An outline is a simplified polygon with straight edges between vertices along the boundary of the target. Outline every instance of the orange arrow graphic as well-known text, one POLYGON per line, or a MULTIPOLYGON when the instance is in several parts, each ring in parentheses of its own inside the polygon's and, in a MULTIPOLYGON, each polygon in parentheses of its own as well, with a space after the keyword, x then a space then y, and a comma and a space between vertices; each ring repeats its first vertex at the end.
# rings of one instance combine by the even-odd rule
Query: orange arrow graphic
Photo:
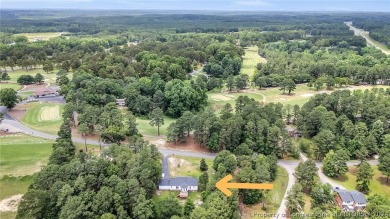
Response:
POLYGON ((228 189, 259 189, 268 190, 273 189, 273 184, 267 184, 247 183, 231 183, 227 182, 229 181, 233 178, 232 175, 229 174, 216 183, 216 187, 227 196, 231 196, 232 194, 232 192, 228 189))

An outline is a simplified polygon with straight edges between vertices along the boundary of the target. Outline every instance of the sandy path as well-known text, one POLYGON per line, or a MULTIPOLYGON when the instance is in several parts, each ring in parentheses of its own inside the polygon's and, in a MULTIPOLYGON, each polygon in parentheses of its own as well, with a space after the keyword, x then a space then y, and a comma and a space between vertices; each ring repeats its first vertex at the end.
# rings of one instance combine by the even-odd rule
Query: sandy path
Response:
POLYGON ((0 201, 0 212, 7 212, 11 211, 12 212, 16 212, 19 204, 21 200, 23 195, 22 194, 18 194, 4 199, 0 201))

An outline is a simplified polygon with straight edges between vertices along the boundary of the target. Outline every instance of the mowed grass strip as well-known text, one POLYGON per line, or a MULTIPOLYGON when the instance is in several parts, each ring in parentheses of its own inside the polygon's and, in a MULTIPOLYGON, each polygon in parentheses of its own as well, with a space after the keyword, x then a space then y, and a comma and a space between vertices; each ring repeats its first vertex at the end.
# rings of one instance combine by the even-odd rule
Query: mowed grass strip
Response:
POLYGON ((16 83, 17 82, 17 78, 21 76, 22 75, 32 75, 34 78, 37 73, 38 73, 42 74, 44 77, 44 81, 47 83, 54 84, 56 81, 56 77, 57 77, 55 73, 57 70, 54 70, 53 73, 52 73, 48 74, 44 72, 42 68, 38 68, 36 69, 27 70, 23 69, 19 69, 14 71, 8 72, 8 75, 11 77, 10 82, 16 83))
MULTIPOLYGON (((158 135, 158 131, 157 126, 152 127, 149 123, 150 123, 151 120, 137 117, 136 121, 138 125, 137 126, 139 133, 145 136, 156 136, 158 135)), ((163 124, 160 128, 160 135, 166 135, 168 126, 173 122, 177 120, 176 119, 164 116, 164 126, 163 124)))
POLYGON ((269 103, 272 102, 277 103, 281 103, 284 105, 290 104, 291 106, 296 105, 303 106, 310 98, 316 94, 322 93, 324 92, 329 94, 335 91, 343 89, 356 90, 363 90, 376 88, 380 89, 381 88, 385 89, 390 87, 385 85, 381 85, 353 86, 340 88, 336 88, 333 90, 327 90, 315 91, 314 89, 310 89, 306 84, 298 84, 294 90, 291 95, 283 94, 279 87, 266 88, 261 90, 257 89, 248 89, 243 91, 230 93, 226 92, 222 93, 217 91, 212 91, 208 92, 208 99, 209 105, 219 112, 222 107, 227 103, 229 103, 233 106, 235 106, 235 102, 239 96, 247 96, 256 100, 257 101, 262 102, 265 98, 265 103, 269 103))
POLYGON ((26 113, 22 119, 22 123, 28 126, 33 129, 47 133, 52 134, 56 134, 61 126, 62 122, 61 116, 63 111, 63 104, 37 102, 39 103, 29 103, 28 109, 26 113))
POLYGON ((0 138, 2 142, 0 146, 0 177, 7 175, 18 176, 31 175, 39 171, 47 162, 50 155, 52 151, 52 142, 46 141, 42 139, 40 142, 20 143, 14 143, 5 138, 0 138))
POLYGON ((258 47, 256 46, 252 46, 250 47, 245 48, 245 54, 243 58, 243 62, 242 67, 240 73, 242 74, 246 74, 250 77, 248 78, 252 78, 255 72, 257 64, 260 63, 264 63, 267 61, 258 55, 258 47))
POLYGON ((13 90, 17 91, 21 89, 21 85, 13 83, 5 83, 1 82, 0 85, 0 90, 8 88, 15 89, 13 90))
POLYGON ((67 33, 65 32, 42 32, 40 33, 25 33, 15 34, 15 36, 26 36, 29 41, 33 41, 35 39, 33 38, 40 40, 49 40, 51 38, 57 37, 62 35, 63 34, 67 33))

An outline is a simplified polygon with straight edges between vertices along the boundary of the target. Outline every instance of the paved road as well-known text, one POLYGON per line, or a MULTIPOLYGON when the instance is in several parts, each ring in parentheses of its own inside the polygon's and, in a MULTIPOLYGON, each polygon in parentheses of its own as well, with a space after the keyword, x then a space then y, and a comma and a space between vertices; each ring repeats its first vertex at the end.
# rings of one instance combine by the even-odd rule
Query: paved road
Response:
POLYGON ((288 182, 287 187, 280 206, 277 212, 275 212, 275 217, 273 217, 278 219, 285 218, 287 217, 285 215, 287 211, 286 202, 288 200, 286 200, 288 192, 292 187, 294 184, 296 180, 294 176, 294 171, 297 166, 298 166, 299 162, 300 161, 286 161, 280 160, 279 162, 278 160, 278 165, 286 169, 288 173, 288 182))
MULTIPOLYGON (((32 129, 22 124, 18 121, 14 120, 7 112, 6 108, 2 106, 0 106, 0 112, 2 112, 3 113, 5 118, 2 122, 2 124, 5 124, 13 127, 19 130, 24 133, 32 136, 39 137, 45 139, 55 140, 58 136, 56 135, 49 134, 35 130, 32 129)), ((159 150, 162 154, 163 156, 176 155, 193 157, 214 159, 215 155, 215 154, 208 153, 204 153, 189 151, 177 150, 171 149, 159 148, 159 150)), ((99 145, 99 142, 94 140, 88 140, 87 138, 87 144, 94 145, 99 145)), ((84 139, 82 138, 72 138, 73 141, 77 143, 84 143, 84 139)), ((101 143, 104 147, 109 145, 101 143)))
MULTIPOLYGON (((286 200, 287 194, 294 184, 296 180, 294 176, 294 170, 298 165, 300 161, 293 161, 279 160, 278 165, 286 169, 288 173, 288 184, 280 207, 276 213, 274 218, 286 218, 282 215, 285 215, 287 209, 286 206, 286 200)), ((169 176, 168 161, 167 157, 170 155, 176 155, 192 157, 213 159, 215 156, 215 154, 207 153, 202 153, 190 151, 176 150, 172 149, 160 148, 159 149, 163 156, 163 168, 164 178, 170 177, 169 176)), ((0 111, 6 116, 2 123, 10 125, 30 135, 42 138, 55 140, 58 136, 37 131, 25 126, 17 121, 12 119, 8 114, 6 108, 0 106, 0 111)), ((320 179, 321 183, 328 183, 334 187, 344 188, 328 178, 322 172, 322 163, 317 161, 316 165, 319 169, 318 172, 320 179)), ((87 144, 95 145, 99 145, 98 141, 91 140, 87 140, 87 144)), ((357 165, 360 161, 347 161, 348 166, 357 165)), ((84 143, 84 139, 76 138, 72 138, 73 141, 79 143, 84 143)), ((372 165, 378 165, 378 160, 373 160, 368 162, 372 165)), ((300 157, 302 161, 306 161, 307 159, 305 155, 301 153, 300 157)), ((102 145, 106 146, 105 144, 102 145)))
MULTIPOLYGON (((383 49, 376 45, 376 42, 368 36, 369 32, 362 30, 364 29, 359 29, 353 26, 352 27, 352 22, 344 22, 350 29, 354 31, 355 35, 363 37, 367 42, 367 44, 373 46, 378 49, 380 50, 387 55, 390 55, 390 52, 387 51, 383 49)), ((381 43, 379 42, 377 42, 377 43, 381 43)))

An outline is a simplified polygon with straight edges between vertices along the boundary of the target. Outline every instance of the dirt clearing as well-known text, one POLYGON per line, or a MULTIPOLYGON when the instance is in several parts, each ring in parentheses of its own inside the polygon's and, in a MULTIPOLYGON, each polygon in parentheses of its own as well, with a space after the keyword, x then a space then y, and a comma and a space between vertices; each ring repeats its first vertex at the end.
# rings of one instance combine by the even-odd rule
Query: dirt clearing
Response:
POLYGON ((19 195, 15 195, 8 198, 6 198, 0 201, 0 212, 8 212, 6 211, 16 212, 19 204, 21 200, 23 195, 21 194, 17 194, 19 195))

